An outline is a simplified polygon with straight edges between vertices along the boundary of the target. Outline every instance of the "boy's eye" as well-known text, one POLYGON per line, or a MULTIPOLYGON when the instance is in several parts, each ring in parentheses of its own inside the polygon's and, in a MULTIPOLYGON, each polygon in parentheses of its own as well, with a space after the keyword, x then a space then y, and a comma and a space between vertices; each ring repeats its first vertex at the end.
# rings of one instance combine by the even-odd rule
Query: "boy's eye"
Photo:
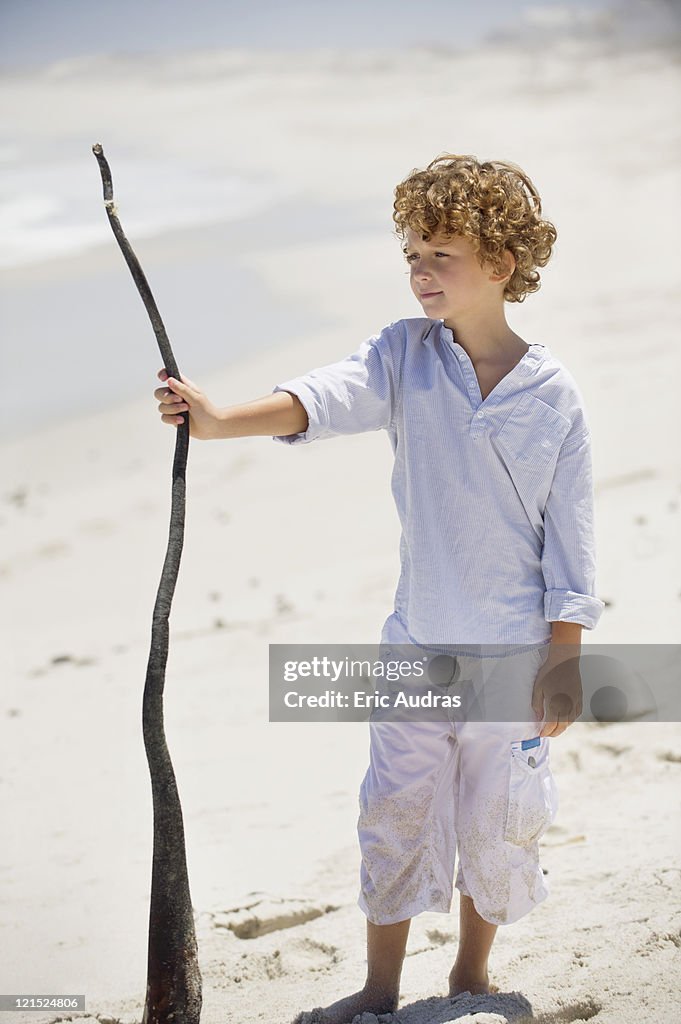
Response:
MULTIPOLYGON (((411 263, 420 258, 418 254, 414 253, 405 254, 405 258, 406 262, 411 263)), ((437 257, 448 258, 451 254, 436 251, 434 254, 436 258, 437 257)))

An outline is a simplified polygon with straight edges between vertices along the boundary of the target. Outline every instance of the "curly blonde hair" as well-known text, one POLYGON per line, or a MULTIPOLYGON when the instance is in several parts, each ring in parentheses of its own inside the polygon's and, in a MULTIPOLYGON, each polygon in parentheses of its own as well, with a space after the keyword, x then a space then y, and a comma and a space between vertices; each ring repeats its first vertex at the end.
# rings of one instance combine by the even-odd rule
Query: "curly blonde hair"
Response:
POLYGON ((425 170, 414 169, 396 188, 393 215, 398 237, 403 240, 408 229, 418 232, 426 241, 436 234, 462 236, 472 241, 480 263, 492 265, 495 273, 503 273, 503 254, 507 249, 515 256, 516 268, 504 288, 504 300, 521 303, 527 295, 540 288, 540 276, 536 268, 545 266, 550 258, 557 234, 554 224, 542 218, 541 200, 533 183, 519 166, 501 161, 480 162, 475 156, 444 153, 433 160, 425 170))

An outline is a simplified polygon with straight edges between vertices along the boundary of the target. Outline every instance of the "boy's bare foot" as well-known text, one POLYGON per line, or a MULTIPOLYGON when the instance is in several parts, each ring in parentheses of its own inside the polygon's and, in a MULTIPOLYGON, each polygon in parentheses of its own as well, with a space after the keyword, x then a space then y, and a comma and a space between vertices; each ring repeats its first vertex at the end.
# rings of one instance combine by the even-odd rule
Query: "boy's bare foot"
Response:
POLYGON ((469 992, 473 995, 484 994, 497 991, 496 986, 490 986, 487 970, 483 973, 473 971, 469 968, 455 964, 449 976, 449 996, 453 997, 464 992, 469 992))
POLYGON ((319 1008, 307 1013, 302 1013, 295 1019, 294 1024, 351 1024, 355 1017, 369 1011, 376 1015, 395 1012, 399 997, 397 993, 393 994, 387 993, 383 990, 378 991, 365 986, 365 988, 324 1008, 319 1008))

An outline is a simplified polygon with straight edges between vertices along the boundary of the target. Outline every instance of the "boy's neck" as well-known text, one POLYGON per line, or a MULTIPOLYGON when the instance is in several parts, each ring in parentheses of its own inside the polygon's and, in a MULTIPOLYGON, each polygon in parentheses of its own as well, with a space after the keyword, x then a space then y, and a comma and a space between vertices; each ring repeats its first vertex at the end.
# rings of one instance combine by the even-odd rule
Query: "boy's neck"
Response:
POLYGON ((501 363, 520 359, 528 350, 529 346, 509 327, 502 310, 501 315, 448 318, 444 319, 444 325, 452 330, 455 342, 463 347, 473 363, 480 362, 501 363))

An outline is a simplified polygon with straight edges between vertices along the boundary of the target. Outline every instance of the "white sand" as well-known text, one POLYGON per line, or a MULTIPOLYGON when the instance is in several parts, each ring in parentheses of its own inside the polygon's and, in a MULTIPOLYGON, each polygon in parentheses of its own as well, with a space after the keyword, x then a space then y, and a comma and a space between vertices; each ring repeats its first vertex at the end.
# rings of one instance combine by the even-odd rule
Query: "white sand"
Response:
MULTIPOLYGON (((233 57, 208 73, 199 61, 121 70, 77 66, 41 79, 14 76, 4 91, 9 126, 30 148, 40 138, 85 152, 100 137, 120 180, 125 174, 125 146, 224 173, 263 174, 289 190, 302 210, 307 196, 355 219, 349 231, 301 242, 302 219, 236 250, 220 244, 235 228, 175 231, 138 247, 153 285, 155 265, 198 261, 204 245, 220 273, 248 269, 263 286, 250 311, 254 353, 199 380, 222 405, 266 394, 277 381, 342 356, 390 320, 417 313, 390 230, 391 188, 399 176, 445 149, 515 159, 533 175, 559 228, 560 246, 541 292, 508 316, 527 341, 543 341, 575 373, 586 398, 595 440, 600 596, 609 601, 594 642, 674 643, 679 638, 679 593, 678 342, 678 66, 667 52, 610 53, 583 45, 526 54, 512 48, 455 58, 445 52, 373 57, 233 57), (285 307, 307 324, 295 342, 279 343, 277 311, 285 307)), ((34 307, 31 332, 13 327, 8 344, 33 349, 35 386, 58 396, 62 380, 78 373, 85 339, 102 365, 91 400, 101 411, 63 421, 3 445, 0 589, 5 627, 1 700, 0 992, 84 992, 91 1015, 140 1021, 144 990, 151 845, 150 794, 139 725, 150 616, 167 530, 172 432, 158 424, 151 394, 159 359, 121 260, 115 301, 107 306, 91 282, 114 281, 118 257, 102 226, 103 249, 11 273, 34 307), (119 386, 136 401, 116 406, 120 375, 98 349, 98 320, 140 349, 138 377, 119 386), (60 279, 78 296, 65 322, 40 297, 60 279)), ((396 584, 398 528, 389 493, 390 453, 386 437, 372 434, 289 451, 267 439, 191 445, 186 544, 174 608, 166 697, 167 729, 184 807, 192 895, 197 914, 206 1024, 280 1023, 356 988, 364 976, 363 918, 357 907, 356 791, 365 768, 367 737, 364 725, 272 725, 267 722, 267 644, 278 642, 376 642, 396 584)), ((541 851, 553 892, 544 906, 497 937, 491 969, 503 997, 441 999, 459 928, 456 916, 424 915, 414 922, 403 978, 400 1024, 499 1023, 516 1019, 528 1000, 541 1024, 677 1022, 681 736, 677 724, 574 725, 551 749, 563 803, 541 851)), ((189 324, 196 305, 229 347, 230 325, 219 295, 202 293, 194 275, 192 290, 165 279, 157 301, 189 324)), ((166 316, 183 372, 197 378, 189 330, 175 336, 166 316)), ((96 167, 82 177, 99 217, 96 167)), ((22 431, 30 426, 31 394, 26 392, 22 431)), ((15 1024, 54 1017, 13 1015, 15 1024)))

